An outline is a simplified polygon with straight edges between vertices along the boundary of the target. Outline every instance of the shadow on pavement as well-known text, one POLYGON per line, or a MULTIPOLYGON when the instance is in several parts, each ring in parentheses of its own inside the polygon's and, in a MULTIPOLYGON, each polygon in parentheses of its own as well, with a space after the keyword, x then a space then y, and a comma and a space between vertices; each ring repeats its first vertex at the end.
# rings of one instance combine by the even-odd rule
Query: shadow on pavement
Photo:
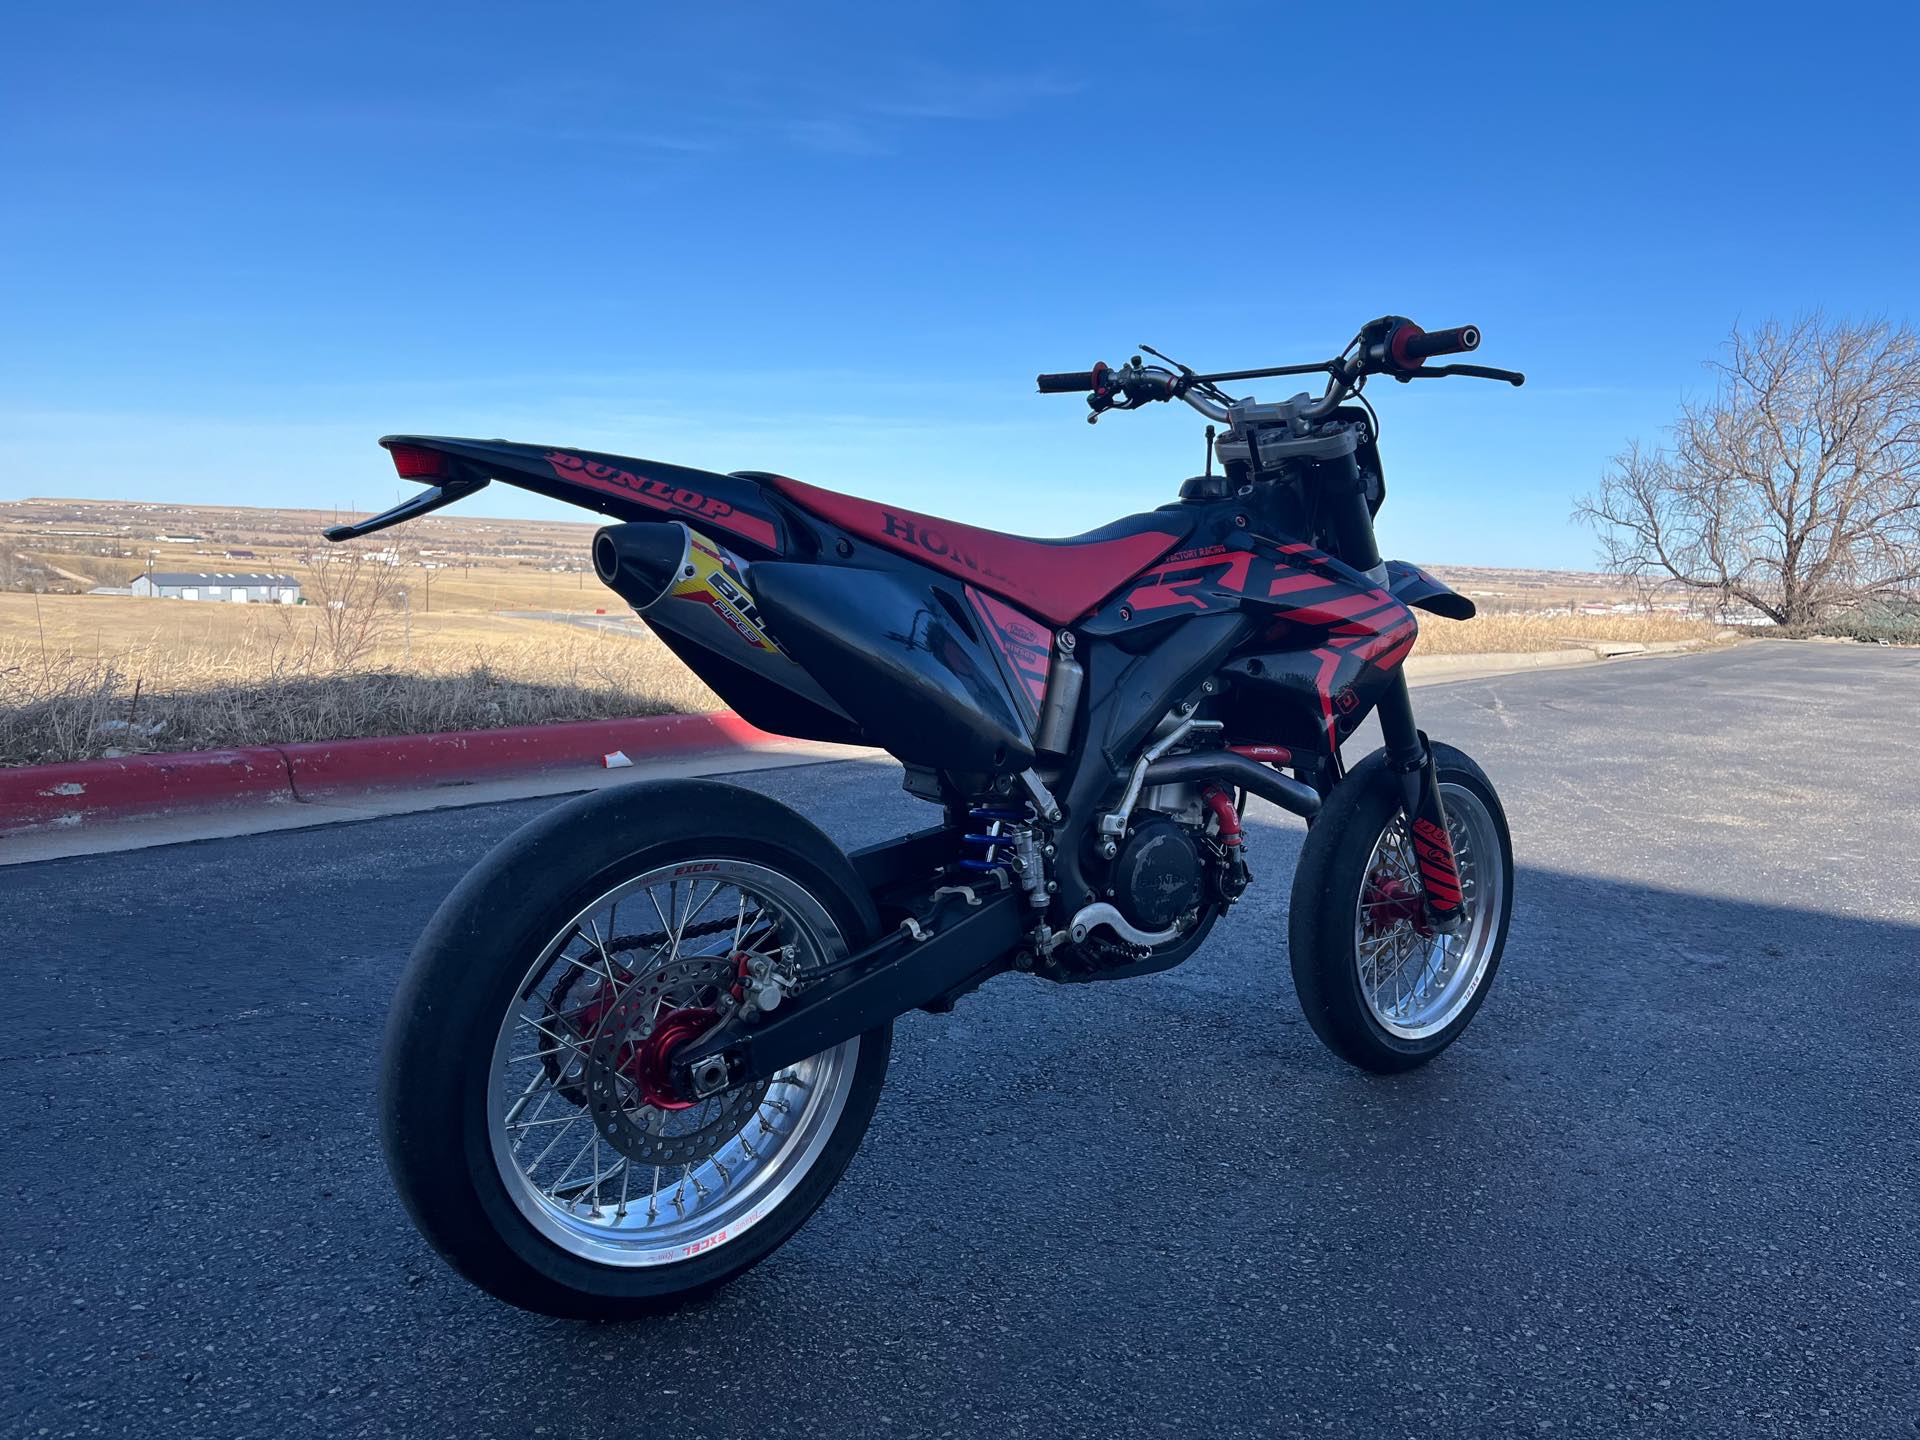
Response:
MULTIPOLYGON (((233 876, 236 893, 139 885, 158 851, 114 857, 121 895, 64 904, 65 864, 0 876, 13 922, 0 1027, 11 1112, 4 1251, 13 1294, 0 1339, 20 1363, 6 1383, 8 1429, 155 1434, 594 1434, 1141 1433, 1175 1423, 1219 1434, 1487 1432, 1885 1434, 1910 1424, 1917 1386, 1913 981, 1920 927, 1524 868, 1504 970, 1468 1036, 1428 1070, 1388 1080, 1348 1070, 1319 1047, 1298 1015, 1286 976, 1284 886, 1257 889, 1196 960, 1164 977, 1063 991, 1022 977, 994 983, 947 1018, 901 1022, 893 1075, 865 1149, 834 1198, 789 1247, 719 1296, 669 1321, 618 1329, 563 1324, 509 1311, 454 1279, 416 1238, 387 1186, 372 1128, 371 1069, 401 950, 446 888, 434 866, 403 889, 336 905, 297 877, 233 876), (110 921, 138 912, 133 942, 110 921)), ((1263 826, 1262 866, 1280 875, 1284 833, 1263 826)))

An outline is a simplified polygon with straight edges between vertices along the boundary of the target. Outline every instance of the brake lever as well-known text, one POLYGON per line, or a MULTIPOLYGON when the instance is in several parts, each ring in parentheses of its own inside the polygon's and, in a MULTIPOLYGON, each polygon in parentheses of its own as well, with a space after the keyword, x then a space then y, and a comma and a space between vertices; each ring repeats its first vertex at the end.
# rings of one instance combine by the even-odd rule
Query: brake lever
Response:
POLYGON ((1438 378, 1454 375, 1503 381, 1517 387, 1525 383, 1525 373, 1467 364, 1451 364, 1438 367, 1424 367, 1418 370, 1403 372, 1393 372, 1393 378, 1403 383, 1418 378, 1438 378))
POLYGON ((1103 414, 1142 408, 1153 399, 1166 397, 1135 397, 1121 387, 1120 392, 1123 398, 1115 399, 1111 393, 1092 395, 1087 399, 1091 413, 1087 417, 1088 424, 1096 424, 1103 414))
MULTIPOLYGON (((1194 380, 1193 371, 1169 360, 1183 372, 1180 376, 1166 376, 1166 394, 1136 393, 1135 386, 1140 385, 1143 391, 1150 374, 1142 368, 1140 356, 1136 355, 1128 365, 1106 373, 1111 385, 1087 397, 1091 412, 1087 418, 1089 424, 1095 424, 1101 415, 1108 412, 1138 409, 1156 401, 1169 401, 1180 396, 1183 386, 1194 380)), ((1162 359, 1167 359, 1144 345, 1142 348, 1162 359)))

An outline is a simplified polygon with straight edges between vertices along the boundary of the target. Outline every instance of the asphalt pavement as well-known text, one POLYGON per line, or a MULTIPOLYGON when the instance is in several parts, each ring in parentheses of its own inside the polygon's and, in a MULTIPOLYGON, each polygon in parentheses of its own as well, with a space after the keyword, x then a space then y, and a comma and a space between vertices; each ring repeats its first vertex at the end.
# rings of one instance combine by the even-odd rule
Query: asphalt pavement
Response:
MULTIPOLYGON (((1504 970, 1468 1036, 1428 1069, 1388 1080, 1345 1068, 1300 1020, 1287 971, 1284 913, 1299 824, 1257 806, 1249 832, 1256 886, 1197 958, 1161 977, 1062 989, 1022 976, 995 981, 948 1016, 903 1019, 880 1113, 847 1178, 792 1244, 716 1298, 659 1323, 595 1327, 522 1315, 467 1287, 416 1237, 387 1184, 375 1136, 371 1090, 383 1012, 407 950, 440 898, 488 847, 557 800, 541 798, 0 869, 0 1094, 6 1096, 0 1435, 259 1436, 1335 1435, 1888 1436, 1920 1434, 1920 1059, 1920 653, 1758 641, 1725 652, 1426 687, 1415 696, 1423 727, 1481 759, 1509 807, 1520 868, 1504 970)), ((852 761, 743 775, 853 846, 926 821, 886 764, 852 761)))

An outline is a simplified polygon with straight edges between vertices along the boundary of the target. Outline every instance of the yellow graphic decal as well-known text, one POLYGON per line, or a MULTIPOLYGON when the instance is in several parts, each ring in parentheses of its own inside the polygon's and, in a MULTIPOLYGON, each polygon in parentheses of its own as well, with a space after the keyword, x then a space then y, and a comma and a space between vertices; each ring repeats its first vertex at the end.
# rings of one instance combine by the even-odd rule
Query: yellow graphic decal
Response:
POLYGON ((755 603, 725 553, 697 532, 689 531, 689 541, 680 573, 670 592, 676 597, 707 605, 747 643, 757 649, 784 654, 765 627, 755 603))

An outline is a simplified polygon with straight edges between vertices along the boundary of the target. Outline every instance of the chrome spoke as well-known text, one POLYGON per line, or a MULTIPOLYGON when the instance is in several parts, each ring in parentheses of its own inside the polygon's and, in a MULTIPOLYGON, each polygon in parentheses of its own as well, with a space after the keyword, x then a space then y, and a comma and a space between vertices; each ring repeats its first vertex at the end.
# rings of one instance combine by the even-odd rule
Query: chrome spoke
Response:
POLYGON ((548 1189, 549 1197, 558 1198, 558 1191, 587 1152, 598 1143, 598 1135, 597 1131, 590 1136, 588 1141, 568 1164, 559 1177, 548 1189))
POLYGON ((577 1113, 571 1116, 560 1116, 545 1118, 535 1118, 509 1123, 508 1128, 515 1131, 519 1131, 541 1126, 557 1124, 568 1124, 582 1117, 577 1113))
POLYGON ((578 1112, 565 1118, 566 1123, 552 1138, 527 1169, 529 1173, 536 1171, 545 1160, 547 1156, 565 1135, 567 1126, 580 1120, 588 1118, 585 1112, 578 1112))
POLYGON ((675 1026, 706 1025, 705 1014, 727 1015, 741 955, 806 972, 846 953, 829 912, 788 877, 749 862, 697 860, 660 868, 622 883, 580 912, 531 963, 496 1042, 489 1125, 494 1153, 515 1205, 551 1241, 600 1263, 659 1266, 731 1239, 770 1212, 819 1159, 847 1100, 859 1042, 850 1041, 754 1086, 735 1087, 681 1109, 649 1103, 648 1038, 679 1011, 675 1026), (653 915, 658 933, 624 935, 616 925, 621 912, 631 917, 653 915))

